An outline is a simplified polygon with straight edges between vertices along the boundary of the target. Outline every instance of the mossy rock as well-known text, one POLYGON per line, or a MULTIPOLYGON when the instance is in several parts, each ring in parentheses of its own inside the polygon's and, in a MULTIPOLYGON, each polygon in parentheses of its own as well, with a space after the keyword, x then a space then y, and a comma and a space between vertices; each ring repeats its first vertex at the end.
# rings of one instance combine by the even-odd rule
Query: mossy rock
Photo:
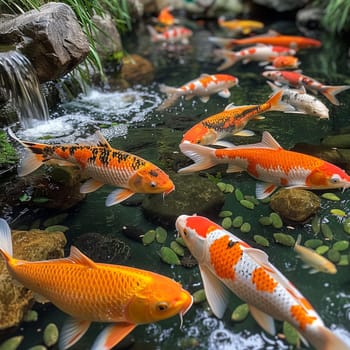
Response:
POLYGON ((207 216, 214 218, 220 212, 225 200, 224 195, 213 182, 196 174, 188 175, 171 174, 170 176, 175 185, 175 191, 163 198, 162 195, 151 195, 146 197, 142 203, 142 207, 145 215, 152 219, 165 225, 169 225, 173 226, 177 217, 183 214, 191 215, 195 214, 207 216))
POLYGON ((321 201, 319 197, 313 193, 309 191, 300 189, 282 189, 272 196, 270 204, 271 208, 276 212, 282 217, 288 221, 297 222, 304 222, 313 215, 319 210, 321 201))

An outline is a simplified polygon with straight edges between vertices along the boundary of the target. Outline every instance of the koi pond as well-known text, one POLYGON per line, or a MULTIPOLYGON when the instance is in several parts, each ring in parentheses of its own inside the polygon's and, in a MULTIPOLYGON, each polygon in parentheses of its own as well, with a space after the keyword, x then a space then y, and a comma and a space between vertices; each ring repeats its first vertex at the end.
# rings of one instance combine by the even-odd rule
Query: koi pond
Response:
MULTIPOLYGON (((147 58, 155 65, 155 80, 148 86, 138 86, 122 91, 93 89, 71 101, 61 105, 54 111, 50 111, 49 123, 40 123, 31 128, 14 130, 20 139, 42 142, 42 137, 50 138, 50 142, 67 143, 91 134, 99 127, 114 147, 136 154, 159 165, 159 154, 165 149, 177 154, 183 133, 200 120, 221 111, 230 103, 237 105, 260 104, 266 101, 272 92, 261 73, 265 70, 256 61, 245 64, 239 62, 223 72, 238 77, 239 85, 230 89, 232 95, 227 99, 214 94, 206 104, 195 97, 191 100, 180 99, 169 109, 162 111, 155 110, 166 96, 159 89, 159 83, 177 87, 205 73, 215 75, 218 64, 213 58, 214 44, 207 41, 210 35, 224 35, 215 23, 189 23, 194 32, 189 45, 166 48, 158 42, 152 43, 145 27, 141 25, 125 41, 127 51, 147 58)), ((239 189, 244 195, 255 196, 255 180, 245 172, 228 174, 215 168, 208 170, 211 180, 234 186, 224 192, 225 201, 222 210, 232 212, 231 219, 242 216, 243 222, 251 224, 249 230, 231 226, 228 230, 252 246, 264 250, 272 263, 291 281, 310 302, 328 327, 350 344, 350 267, 346 263, 337 265, 337 274, 314 273, 303 267, 292 247, 277 243, 272 235, 280 231, 296 238, 301 233, 303 244, 307 239, 320 238, 324 245, 332 246, 334 242, 350 238, 343 228, 344 221, 350 216, 350 190, 313 191, 321 198, 321 208, 317 214, 322 223, 326 223, 333 233, 333 239, 326 238, 321 233, 315 233, 310 220, 302 224, 284 223, 282 227, 261 224, 259 218, 269 216, 272 210, 267 202, 257 201, 252 210, 242 206, 236 197, 235 189, 239 189), (270 246, 259 245, 254 239, 255 234, 265 236, 270 246), (330 200, 321 196, 326 192, 332 192, 339 200, 330 200), (341 214, 335 216, 331 209, 339 209, 341 214)), ((106 197, 114 188, 105 186, 86 197, 77 207, 66 212, 59 224, 68 227, 66 253, 79 236, 88 233, 98 233, 122 240, 130 247, 130 257, 120 263, 164 274, 178 281, 192 294, 203 288, 198 266, 169 265, 161 260, 160 249, 176 239, 175 225, 163 225, 145 218, 139 198, 109 207, 104 206, 106 197), (167 239, 161 244, 157 240, 145 245, 124 235, 125 226, 144 233, 160 226, 167 230, 167 239)), ((284 339, 282 322, 276 322, 277 336, 271 336, 264 332, 250 315, 238 323, 231 319, 232 312, 244 302, 232 294, 229 306, 222 319, 217 319, 210 310, 206 301, 196 302, 186 314, 181 329, 179 316, 154 324, 140 325, 116 348, 144 349, 162 349, 269 350, 294 348, 284 339)), ((233 144, 259 143, 263 131, 268 130, 284 148, 288 149, 299 143, 318 144, 325 136, 349 130, 350 91, 345 91, 337 95, 340 106, 333 105, 322 96, 318 96, 329 108, 329 120, 301 114, 266 112, 263 120, 251 120, 245 128, 255 132, 254 137, 228 137, 233 144)), ((297 54, 302 72, 328 85, 350 85, 350 71, 347 43, 340 38, 333 38, 325 32, 319 39, 323 42, 322 48, 301 50, 297 54)), ((67 316, 50 304, 42 305, 34 304, 39 316, 37 321, 23 323, 13 335, 23 335, 24 339, 19 348, 24 349, 43 343, 43 330, 48 323, 54 322, 60 330, 67 316)), ((106 325, 93 323, 87 333, 72 349, 87 349, 106 325)), ((291 22, 277 22, 269 27, 285 34, 300 34, 291 22)), ((215 213, 215 221, 221 225, 224 218, 215 213)), ((348 248, 340 254, 350 255, 348 248)), ((25 223, 31 221, 24 213, 25 223)), ((302 342, 299 348, 308 349, 302 342)))

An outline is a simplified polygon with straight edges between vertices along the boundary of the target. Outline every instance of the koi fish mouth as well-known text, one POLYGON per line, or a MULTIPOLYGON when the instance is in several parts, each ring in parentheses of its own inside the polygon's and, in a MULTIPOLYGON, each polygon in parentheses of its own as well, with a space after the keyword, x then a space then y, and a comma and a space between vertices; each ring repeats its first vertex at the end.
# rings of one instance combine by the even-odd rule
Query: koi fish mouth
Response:
POLYGON ((169 194, 175 190, 175 185, 174 185, 168 190, 163 192, 163 200, 165 196, 169 194))

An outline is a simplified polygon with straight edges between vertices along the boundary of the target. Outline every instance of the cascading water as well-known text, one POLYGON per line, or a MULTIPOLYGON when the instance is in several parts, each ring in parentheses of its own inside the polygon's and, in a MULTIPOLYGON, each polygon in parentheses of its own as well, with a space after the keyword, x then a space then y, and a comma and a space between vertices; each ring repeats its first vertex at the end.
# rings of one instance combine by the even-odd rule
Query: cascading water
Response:
POLYGON ((0 52, 0 88, 4 89, 12 101, 17 112, 20 123, 23 128, 33 127, 36 121, 40 121, 41 123, 48 120, 49 114, 46 101, 40 90, 37 74, 29 60, 18 51, 9 51, 7 52, 0 52))

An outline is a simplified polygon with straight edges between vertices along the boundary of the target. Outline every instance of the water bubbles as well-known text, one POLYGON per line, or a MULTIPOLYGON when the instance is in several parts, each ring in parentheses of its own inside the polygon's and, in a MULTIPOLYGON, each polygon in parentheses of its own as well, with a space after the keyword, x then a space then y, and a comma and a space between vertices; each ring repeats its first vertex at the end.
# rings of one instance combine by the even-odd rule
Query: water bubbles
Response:
POLYGON ((144 88, 139 87, 138 89, 128 89, 122 92, 117 91, 113 92, 103 92, 93 89, 90 90, 86 95, 82 95, 70 102, 63 105, 66 110, 76 110, 83 111, 88 115, 92 117, 96 117, 100 120, 104 120, 113 122, 123 122, 132 123, 144 121, 147 115, 157 107, 161 102, 161 98, 155 93, 144 88))
POLYGON ((53 114, 48 122, 37 121, 33 121, 31 127, 23 130, 16 131, 17 136, 24 140, 35 141, 45 140, 45 143, 75 143, 78 138, 85 138, 90 135, 95 133, 96 129, 103 129, 104 136, 108 139, 123 136, 127 134, 128 126, 131 124, 145 121, 147 116, 161 103, 161 98, 156 94, 143 88, 129 89, 122 92, 103 92, 91 89, 86 95, 82 95, 73 101, 61 105, 63 112, 53 114))

